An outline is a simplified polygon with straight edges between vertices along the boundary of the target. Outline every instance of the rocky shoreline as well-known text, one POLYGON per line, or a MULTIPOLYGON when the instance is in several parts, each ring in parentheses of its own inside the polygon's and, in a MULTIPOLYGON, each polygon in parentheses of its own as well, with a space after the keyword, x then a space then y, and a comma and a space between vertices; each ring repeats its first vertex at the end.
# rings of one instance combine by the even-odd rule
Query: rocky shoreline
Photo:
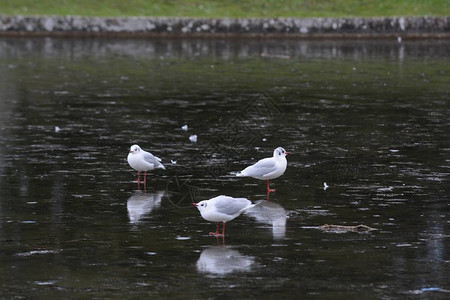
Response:
POLYGON ((214 19, 198 18, 124 17, 114 18, 67 16, 0 16, 0 36, 105 36, 124 37, 141 36, 192 37, 223 37, 227 36, 246 37, 288 37, 311 38, 384 38, 388 37, 417 38, 450 38, 450 17, 412 17, 346 18, 278 18, 268 19, 246 18, 236 19, 226 18, 214 19))

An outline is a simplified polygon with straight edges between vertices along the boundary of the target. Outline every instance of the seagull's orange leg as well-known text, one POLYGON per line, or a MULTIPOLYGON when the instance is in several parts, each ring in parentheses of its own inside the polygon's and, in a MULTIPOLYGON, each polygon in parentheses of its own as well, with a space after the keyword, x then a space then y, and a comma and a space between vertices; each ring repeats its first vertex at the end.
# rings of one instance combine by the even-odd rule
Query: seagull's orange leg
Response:
POLYGON ((274 189, 270 189, 270 180, 267 180, 267 191, 268 193, 273 192, 277 191, 274 189))
POLYGON ((211 235, 218 236, 219 234, 219 228, 220 222, 217 223, 216 232, 210 232, 209 235, 211 235))

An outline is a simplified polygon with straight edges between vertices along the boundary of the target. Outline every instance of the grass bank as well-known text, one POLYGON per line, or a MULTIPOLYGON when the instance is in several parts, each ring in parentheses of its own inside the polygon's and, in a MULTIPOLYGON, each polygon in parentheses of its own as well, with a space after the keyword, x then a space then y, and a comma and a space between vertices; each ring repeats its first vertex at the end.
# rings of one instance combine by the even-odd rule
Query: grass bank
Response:
POLYGON ((386 17, 397 16, 450 16, 450 0, 372 0, 368 1, 356 0, 250 0, 243 1, 237 0, 213 0, 209 1, 201 0, 127 0, 32 0, 0 0, 0 15, 68 15, 114 17, 123 16, 136 16, 201 17, 211 18, 230 17, 236 18, 249 17, 374 17, 384 16, 386 17))

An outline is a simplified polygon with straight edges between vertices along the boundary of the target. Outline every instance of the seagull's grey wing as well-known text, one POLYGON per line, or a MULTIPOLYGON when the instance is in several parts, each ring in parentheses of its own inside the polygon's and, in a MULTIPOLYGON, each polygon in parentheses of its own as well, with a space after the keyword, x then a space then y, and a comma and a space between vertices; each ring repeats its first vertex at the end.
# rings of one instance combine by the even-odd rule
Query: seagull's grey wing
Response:
POLYGON ((218 199, 215 204, 216 210, 221 213, 232 216, 238 213, 242 210, 250 205, 251 205, 251 201, 245 198, 244 198, 243 198, 221 197, 223 198, 218 199))
POLYGON ((156 165, 159 163, 160 159, 156 157, 150 153, 145 151, 143 151, 143 157, 146 162, 156 165))
POLYGON ((255 164, 251 166, 250 166, 243 170, 243 173, 246 173, 247 176, 256 177, 262 177, 275 171, 276 171, 276 163, 274 159, 272 158, 266 158, 259 161, 255 164))

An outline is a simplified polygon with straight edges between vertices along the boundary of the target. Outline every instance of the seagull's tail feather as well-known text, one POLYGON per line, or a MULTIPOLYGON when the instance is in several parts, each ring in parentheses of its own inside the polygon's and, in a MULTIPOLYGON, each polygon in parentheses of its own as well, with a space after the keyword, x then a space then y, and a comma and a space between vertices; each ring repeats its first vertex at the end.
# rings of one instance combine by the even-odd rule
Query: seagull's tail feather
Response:
POLYGON ((247 175, 241 171, 239 172, 237 172, 234 174, 238 177, 246 177, 247 175))
POLYGON ((246 210, 251 208, 255 208, 253 207, 257 206, 257 204, 251 204, 253 205, 249 205, 249 206, 244 209, 246 210))
POLYGON ((154 168, 163 169, 167 169, 163 166, 165 165, 160 164, 154 168))
POLYGON ((245 210, 251 209, 258 205, 258 203, 251 203, 253 204, 249 205, 242 210, 243 211, 247 211, 245 210))

